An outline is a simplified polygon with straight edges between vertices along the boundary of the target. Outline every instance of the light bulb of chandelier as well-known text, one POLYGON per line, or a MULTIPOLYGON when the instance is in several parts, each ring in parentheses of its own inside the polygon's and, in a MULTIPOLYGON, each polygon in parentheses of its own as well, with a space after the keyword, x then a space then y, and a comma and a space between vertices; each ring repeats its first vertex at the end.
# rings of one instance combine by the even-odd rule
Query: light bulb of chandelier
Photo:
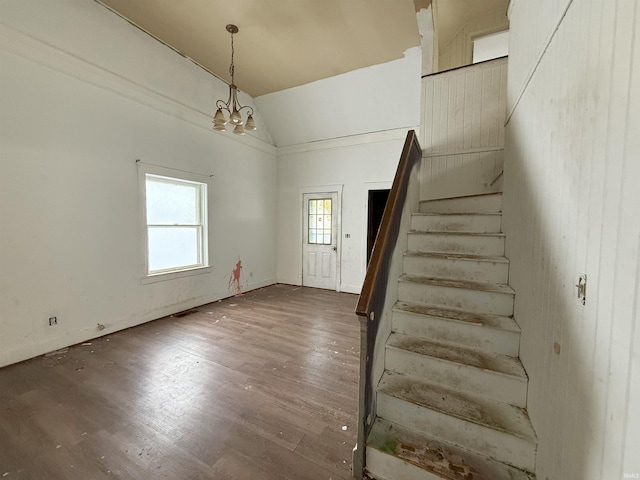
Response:
POLYGON ((215 125, 220 125, 222 126, 227 124, 227 122, 221 109, 219 108, 218 108, 214 116, 213 120, 215 125))
POLYGON ((258 130, 257 129, 257 128, 254 120, 252 116, 253 115, 249 115, 245 126, 245 130, 252 131, 258 130))
POLYGON ((213 130, 216 131, 226 131, 226 128, 224 124, 214 123, 213 130))
POLYGON ((238 110, 234 109, 230 117, 230 123, 234 125, 241 125, 243 124, 241 116, 238 110))
POLYGON ((245 130, 242 124, 237 124, 239 125, 236 125, 233 131, 234 134, 239 135, 245 135, 245 130))

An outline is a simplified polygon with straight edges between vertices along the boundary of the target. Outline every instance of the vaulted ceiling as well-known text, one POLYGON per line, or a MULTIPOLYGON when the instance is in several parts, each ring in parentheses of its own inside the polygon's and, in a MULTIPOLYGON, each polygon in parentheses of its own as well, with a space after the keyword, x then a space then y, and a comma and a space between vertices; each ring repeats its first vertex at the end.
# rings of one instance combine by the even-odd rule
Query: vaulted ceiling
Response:
POLYGON ((255 97, 361 68, 402 58, 404 51, 420 44, 413 0, 137 0, 100 0, 106 5, 133 23, 196 62, 225 81, 230 81, 229 69, 231 50, 230 35, 225 28, 228 23, 236 24, 240 31, 234 36, 235 52, 235 80, 240 89, 255 97))
POLYGON ((231 53, 230 35, 226 30, 226 24, 236 24, 240 30, 235 36, 235 80, 239 88, 254 97, 301 85, 361 68, 400 59, 407 49, 421 45, 415 11, 434 3, 434 20, 440 45, 446 44, 463 25, 475 17, 506 10, 509 0, 138 0, 96 0, 225 81, 230 82, 229 68, 231 53))

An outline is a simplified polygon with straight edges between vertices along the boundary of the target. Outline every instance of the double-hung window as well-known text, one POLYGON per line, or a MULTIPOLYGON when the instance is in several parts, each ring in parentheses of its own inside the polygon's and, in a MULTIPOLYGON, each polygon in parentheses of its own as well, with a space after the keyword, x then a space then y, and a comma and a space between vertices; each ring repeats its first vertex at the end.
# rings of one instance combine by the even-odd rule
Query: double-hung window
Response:
POLYGON ((145 173, 146 238, 147 270, 146 275, 151 276, 197 269, 208 266, 207 217, 207 184, 171 177, 145 173))

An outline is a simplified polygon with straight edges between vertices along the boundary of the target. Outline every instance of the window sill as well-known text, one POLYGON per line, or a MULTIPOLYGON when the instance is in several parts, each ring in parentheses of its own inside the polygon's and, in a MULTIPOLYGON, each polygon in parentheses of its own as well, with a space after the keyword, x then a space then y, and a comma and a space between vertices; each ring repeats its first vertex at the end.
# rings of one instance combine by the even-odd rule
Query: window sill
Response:
POLYGON ((141 279, 141 284, 148 284, 171 280, 185 277, 209 273, 214 269, 210 266, 204 266, 202 267, 197 267, 178 271, 159 273, 146 276, 141 279))

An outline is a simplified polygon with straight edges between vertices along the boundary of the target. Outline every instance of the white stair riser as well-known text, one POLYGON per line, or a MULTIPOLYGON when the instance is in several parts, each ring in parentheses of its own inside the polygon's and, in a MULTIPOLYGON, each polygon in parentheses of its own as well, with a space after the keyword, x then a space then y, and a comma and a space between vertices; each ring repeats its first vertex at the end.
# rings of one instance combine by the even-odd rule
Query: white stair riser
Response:
POLYGON ((493 195, 485 195, 481 196, 424 201, 420 202, 420 211, 426 213, 500 213, 502 210, 502 195, 497 194, 493 195))
POLYGON ((390 371, 424 380, 430 383, 445 385, 454 389, 479 395, 505 403, 521 407, 526 407, 527 382, 526 378, 515 377, 488 370, 483 370, 463 364, 451 362, 387 346, 385 356, 385 368, 390 371))
POLYGON ((387 480, 442 480, 442 477, 433 474, 392 455, 383 452, 375 448, 369 446, 366 451, 367 467, 369 474, 376 478, 387 480))
POLYGON ((477 215, 473 214, 465 215, 419 215, 413 214, 411 221, 411 229, 421 231, 448 231, 471 232, 498 233, 501 231, 501 215, 477 215))
POLYGON ((505 316, 511 316, 513 312, 513 295, 509 294, 442 286, 426 285, 421 283, 405 281, 399 281, 398 286, 398 300, 406 302, 427 305, 443 306, 467 310, 482 313, 505 316))
POLYGON ((403 269, 406 274, 452 279, 464 280, 481 282, 506 284, 508 281, 508 263, 451 258, 427 257, 419 256, 405 255, 403 269))
POLYGON ((431 436, 454 445, 457 445, 522 469, 534 471, 536 446, 532 442, 503 432, 470 422, 393 397, 382 392, 377 392, 377 413, 379 417, 417 431, 426 432, 431 436))
POLYGON ((492 352, 517 357, 519 353, 519 346, 520 334, 515 331, 509 331, 485 326, 470 324, 458 321, 394 310, 392 320, 392 331, 421 338, 429 339, 436 342, 466 347, 487 352, 492 352))
POLYGON ((460 253, 493 256, 504 256, 504 236, 476 235, 457 235, 454 233, 434 233, 428 234, 412 232, 408 234, 408 251, 427 252, 460 253))

